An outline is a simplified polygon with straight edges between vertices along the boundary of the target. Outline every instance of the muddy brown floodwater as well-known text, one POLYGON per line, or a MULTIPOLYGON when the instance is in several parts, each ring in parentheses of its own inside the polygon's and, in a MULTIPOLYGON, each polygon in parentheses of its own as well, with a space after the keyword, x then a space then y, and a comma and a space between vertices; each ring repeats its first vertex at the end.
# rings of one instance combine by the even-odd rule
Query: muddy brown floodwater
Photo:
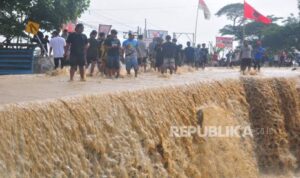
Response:
POLYGON ((105 79, 98 76, 88 78, 87 82, 68 82, 67 70, 44 75, 0 76, 0 178, 33 178, 37 177, 58 178, 195 178, 300 178, 300 89, 299 70, 267 68, 257 75, 240 76, 238 69, 227 69, 209 68, 204 71, 197 71, 184 67, 174 76, 165 76, 152 72, 142 74, 137 78, 123 76, 121 79, 105 79), (254 135, 243 136, 243 129, 239 129, 236 136, 189 135, 184 137, 177 129, 191 127, 195 128, 201 125, 204 128, 217 128, 235 127, 250 128, 254 135), (177 136, 173 135, 175 127, 177 136))

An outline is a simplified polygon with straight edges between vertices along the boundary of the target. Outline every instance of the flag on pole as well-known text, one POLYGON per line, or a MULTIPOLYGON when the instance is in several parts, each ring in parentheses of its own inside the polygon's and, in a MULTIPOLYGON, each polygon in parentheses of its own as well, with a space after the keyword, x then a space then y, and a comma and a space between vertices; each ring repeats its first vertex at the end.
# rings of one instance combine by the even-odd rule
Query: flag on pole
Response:
POLYGON ((199 9, 203 10, 205 19, 208 20, 210 19, 211 14, 205 2, 203 1, 205 0, 199 0, 198 9, 199 9))
POLYGON ((244 18, 251 19, 256 20, 254 21, 265 23, 263 24, 268 24, 272 23, 272 20, 271 19, 266 17, 267 16, 264 16, 256 10, 250 5, 245 1, 244 4, 244 18))

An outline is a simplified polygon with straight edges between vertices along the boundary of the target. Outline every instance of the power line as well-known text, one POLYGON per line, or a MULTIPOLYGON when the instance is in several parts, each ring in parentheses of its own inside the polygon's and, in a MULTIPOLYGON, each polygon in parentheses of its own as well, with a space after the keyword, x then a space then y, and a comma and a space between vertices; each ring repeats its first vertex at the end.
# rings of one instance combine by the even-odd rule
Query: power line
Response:
POLYGON ((133 27, 124 23, 120 21, 115 19, 115 18, 105 16, 107 15, 100 14, 96 12, 97 14, 98 15, 106 19, 113 21, 117 24, 122 26, 125 27, 132 29, 135 29, 137 27, 133 27))
POLYGON ((135 10, 133 11, 142 10, 140 11, 149 10, 164 10, 173 9, 177 9, 192 8, 190 7, 155 7, 151 8, 127 8, 121 9, 123 8, 117 9, 89 9, 89 11, 131 11, 135 10))

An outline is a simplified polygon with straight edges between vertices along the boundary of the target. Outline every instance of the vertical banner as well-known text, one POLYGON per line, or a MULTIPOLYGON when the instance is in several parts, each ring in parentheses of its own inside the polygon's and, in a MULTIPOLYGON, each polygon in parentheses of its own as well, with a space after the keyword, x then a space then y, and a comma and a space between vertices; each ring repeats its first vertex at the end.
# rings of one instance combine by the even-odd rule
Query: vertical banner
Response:
POLYGON ((232 49, 233 47, 233 38, 229 37, 216 37, 216 46, 219 48, 228 48, 232 49))
POLYGON ((99 26, 98 33, 106 33, 104 34, 108 35, 112 27, 112 25, 108 25, 100 24, 99 26))
POLYGON ((152 39, 155 38, 159 37, 164 39, 168 34, 168 31, 158 30, 148 30, 148 36, 147 37, 152 39))

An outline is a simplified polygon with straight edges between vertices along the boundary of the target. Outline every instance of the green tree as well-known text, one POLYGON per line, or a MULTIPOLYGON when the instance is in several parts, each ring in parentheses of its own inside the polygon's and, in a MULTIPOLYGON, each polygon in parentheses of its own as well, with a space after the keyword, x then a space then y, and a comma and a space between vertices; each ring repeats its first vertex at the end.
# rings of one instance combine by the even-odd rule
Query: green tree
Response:
POLYGON ((82 14, 88 7, 90 3, 90 0, 1 0, 0 5, 0 34, 8 38, 18 36, 23 36, 27 35, 23 32, 29 19, 39 23, 41 28, 47 31, 55 29, 60 29, 61 25, 69 21, 74 20, 82 14))
POLYGON ((267 32, 275 28, 278 28, 279 26, 276 22, 283 19, 284 18, 279 17, 275 17, 272 15, 273 16, 268 16, 268 18, 272 19, 272 23, 267 25, 259 22, 254 21, 250 21, 244 25, 244 32, 247 39, 258 40, 262 40, 262 39, 267 32))
MULTIPOLYGON (((236 3, 238 4, 230 4, 225 6, 218 11, 216 15, 219 17, 221 16, 225 16, 232 22, 219 30, 222 35, 233 35, 236 40, 240 40, 244 37, 251 41, 261 40, 265 46, 273 51, 284 49, 290 49, 294 47, 300 50, 300 19, 296 17, 292 14, 285 19, 279 17, 269 16, 267 17, 271 18, 273 23, 268 25, 250 20, 244 20, 243 15, 243 4, 236 3), (277 22, 282 19, 283 25, 279 25, 277 22)), ((300 0, 298 0, 298 6, 300 11, 300 0)))
POLYGON ((223 7, 216 13, 216 16, 220 17, 222 16, 226 16, 228 20, 230 20, 232 23, 223 27, 224 28, 220 29, 220 33, 223 35, 232 35, 236 37, 236 39, 242 39, 243 34, 243 30, 242 26, 244 23, 243 13, 244 11, 244 5, 241 3, 233 3, 235 4, 230 4, 223 7))

